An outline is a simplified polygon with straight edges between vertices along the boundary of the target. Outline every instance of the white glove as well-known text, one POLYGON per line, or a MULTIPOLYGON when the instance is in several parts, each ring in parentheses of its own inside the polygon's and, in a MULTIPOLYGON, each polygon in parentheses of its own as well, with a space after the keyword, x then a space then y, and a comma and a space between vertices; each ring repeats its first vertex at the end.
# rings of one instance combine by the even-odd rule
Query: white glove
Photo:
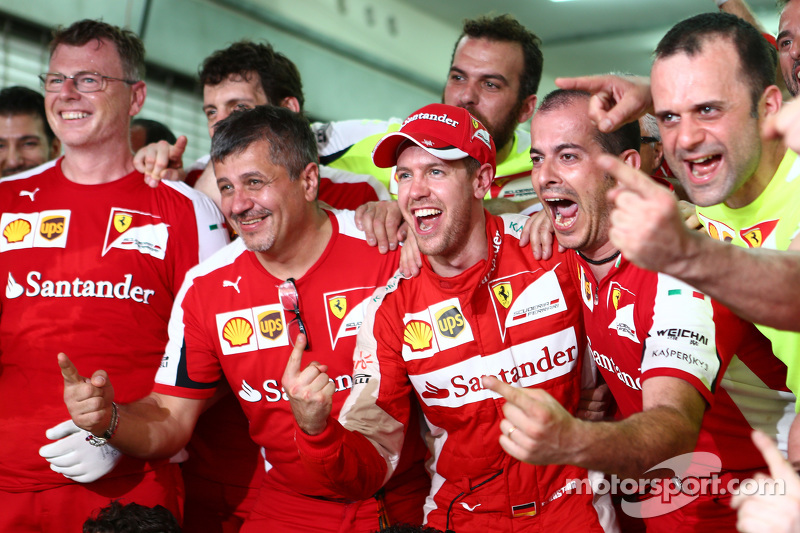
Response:
POLYGON ((118 450, 109 444, 101 446, 94 446, 85 440, 89 433, 76 426, 71 419, 46 430, 46 438, 57 441, 40 448, 39 454, 49 462, 52 470, 62 474, 66 477, 80 483, 90 483, 100 478, 112 470, 123 456, 118 450))

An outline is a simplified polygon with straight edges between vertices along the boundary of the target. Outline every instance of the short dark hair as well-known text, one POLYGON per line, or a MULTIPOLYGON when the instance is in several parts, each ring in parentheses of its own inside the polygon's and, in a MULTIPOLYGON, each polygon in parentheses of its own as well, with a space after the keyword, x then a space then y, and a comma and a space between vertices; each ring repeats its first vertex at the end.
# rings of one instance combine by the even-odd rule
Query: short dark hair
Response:
POLYGON ((740 60, 740 78, 749 85, 752 99, 752 115, 757 116, 758 103, 765 89, 775 84, 778 62, 777 51, 754 26, 731 13, 705 13, 683 20, 671 28, 659 43, 655 51, 655 61, 681 53, 693 57, 701 52, 704 43, 718 37, 727 38, 735 48, 740 60))
POLYGON ((114 43, 122 64, 123 74, 126 80, 137 81, 142 80, 145 75, 145 49, 141 40, 134 32, 97 20, 85 19, 74 23, 68 27, 59 26, 53 30, 52 38, 49 49, 51 57, 58 45, 77 46, 83 46, 92 41, 106 41, 114 43))
MULTIPOLYGON (((641 134, 638 119, 622 126, 613 132, 605 133, 596 128, 594 138, 605 152, 617 156, 630 149, 639 151, 641 144, 641 134)), ((547 112, 563 108, 579 100, 589 100, 591 96, 588 92, 573 90, 556 89, 544 97, 540 105, 537 113, 547 112)))
POLYGON ((134 118, 131 122, 131 128, 138 126, 143 127, 146 133, 145 138, 145 145, 164 140, 171 144, 175 144, 177 139, 174 133, 164 124, 154 120, 142 118, 134 118))
POLYGON ((462 38, 466 36, 477 39, 481 38, 493 41, 518 43, 521 47, 523 53, 524 67, 520 76, 519 101, 537 93, 541 79, 543 67, 543 55, 541 49, 541 40, 509 14, 504 14, 496 17, 482 16, 475 19, 466 19, 461 34, 456 42, 451 60, 452 65, 456 49, 462 38))
POLYGON ((122 504, 118 501, 113 501, 111 504, 101 509, 96 518, 88 518, 83 525, 83 533, 182 533, 175 516, 167 509, 160 505, 150 508, 136 503, 122 504))
POLYGON ((257 74, 269 104, 280 106, 285 97, 295 97, 298 101, 302 112, 304 101, 301 77, 296 65, 284 55, 278 52, 267 42, 257 43, 247 40, 243 40, 232 44, 227 48, 216 51, 205 59, 200 69, 199 76, 202 85, 217 85, 230 76, 237 75, 248 80, 252 73, 257 74))
POLYGON ((231 155, 243 153, 249 146, 258 141, 264 140, 269 143, 271 160, 273 164, 286 168, 291 180, 296 181, 309 163, 318 163, 317 143, 308 121, 303 115, 282 107, 265 105, 233 113, 215 125, 211 148, 211 158, 213 162, 220 162, 231 155))
POLYGON ((36 91, 22 86, 12 86, 0 90, 0 116, 30 115, 39 117, 42 121, 44 130, 48 143, 52 143, 55 137, 54 133, 48 122, 45 111, 44 97, 36 91))

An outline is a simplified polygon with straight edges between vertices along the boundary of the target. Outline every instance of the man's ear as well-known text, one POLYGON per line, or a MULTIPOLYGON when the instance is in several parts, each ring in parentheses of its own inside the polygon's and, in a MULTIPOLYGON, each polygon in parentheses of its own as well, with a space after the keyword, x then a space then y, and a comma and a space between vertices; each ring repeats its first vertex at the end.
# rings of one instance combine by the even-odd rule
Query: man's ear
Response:
POLYGON ((663 144, 662 142, 657 142, 652 144, 653 149, 655 153, 655 165, 654 172, 662 165, 664 161, 664 157, 663 144))
POLYGON ((305 167, 299 178, 303 183, 304 196, 306 200, 310 202, 317 199, 319 184, 319 166, 315 163, 311 162, 305 167))
POLYGON ((517 118, 517 122, 521 123, 525 122, 531 118, 536 108, 537 98, 535 94, 527 96, 524 100, 517 118))
POLYGON ((636 169, 639 169, 641 165, 641 155, 637 150, 629 149, 622 152, 619 157, 623 162, 632 167, 636 169))
POLYGON ((776 114, 781 108, 783 101, 783 97, 779 88, 774 85, 769 85, 764 91, 759 102, 759 114, 762 119, 768 116, 776 114))
POLYGON ((292 96, 287 96, 281 101, 280 106, 281 107, 289 109, 297 113, 301 111, 299 102, 297 98, 292 96))
POLYGON ((129 116, 135 116, 140 112, 143 106, 146 96, 147 89, 144 81, 139 81, 131 85, 131 98, 129 112, 129 116))
POLYGON ((477 198, 482 199, 486 196, 486 194, 490 189, 495 176, 495 169, 490 163, 484 163, 479 169, 476 177, 473 181, 474 196, 477 198))
POLYGON ((61 141, 55 136, 50 144, 50 150, 48 156, 48 161, 56 158, 60 155, 61 151, 61 141))

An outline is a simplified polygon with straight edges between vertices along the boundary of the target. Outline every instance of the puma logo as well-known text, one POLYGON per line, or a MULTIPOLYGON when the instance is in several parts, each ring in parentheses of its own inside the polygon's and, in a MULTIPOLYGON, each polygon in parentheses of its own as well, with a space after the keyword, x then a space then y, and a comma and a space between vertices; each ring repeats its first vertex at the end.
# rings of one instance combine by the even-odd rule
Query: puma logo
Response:
POLYGON ((20 197, 24 196, 28 196, 33 203, 34 199, 34 195, 40 190, 38 187, 33 191, 20 191, 19 195, 20 197))
POLYGON ((242 277, 240 275, 235 282, 234 282, 227 280, 223 280, 223 287, 233 287, 236 291, 236 292, 240 294, 240 290, 238 286, 239 283, 242 277))

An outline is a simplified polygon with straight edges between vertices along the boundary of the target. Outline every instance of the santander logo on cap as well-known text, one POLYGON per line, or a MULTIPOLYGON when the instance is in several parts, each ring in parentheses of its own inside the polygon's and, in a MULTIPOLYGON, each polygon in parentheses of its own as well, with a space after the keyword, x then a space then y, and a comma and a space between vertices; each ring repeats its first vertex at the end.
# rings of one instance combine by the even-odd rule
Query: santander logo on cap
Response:
POLYGON ((406 141, 410 141, 441 160, 457 160, 473 156, 480 164, 489 163, 494 167, 496 154, 493 141, 488 131, 479 120, 472 116, 466 109, 442 104, 430 104, 411 114, 403 123, 399 131, 387 134, 377 144, 373 152, 373 161, 379 168, 388 168, 396 165, 399 147, 406 141))

